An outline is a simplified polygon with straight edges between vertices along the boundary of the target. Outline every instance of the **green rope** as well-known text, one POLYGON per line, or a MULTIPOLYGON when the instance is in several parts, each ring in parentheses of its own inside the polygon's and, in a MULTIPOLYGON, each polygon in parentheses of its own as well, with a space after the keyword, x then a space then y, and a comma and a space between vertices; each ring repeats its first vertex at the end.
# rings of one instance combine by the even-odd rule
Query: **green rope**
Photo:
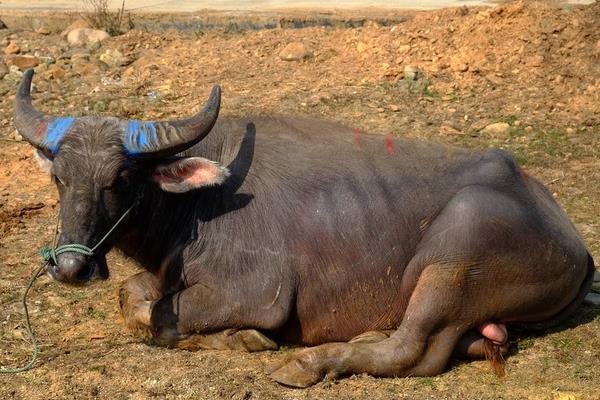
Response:
POLYGON ((40 249, 40 254, 46 263, 53 262, 53 265, 57 265, 57 256, 67 252, 76 252, 88 256, 92 256, 94 252, 110 235, 122 221, 137 204, 139 200, 139 196, 134 202, 123 214, 116 222, 113 226, 94 247, 90 248, 84 245, 78 244, 69 244, 51 248, 46 246, 40 249))
POLYGON ((52 247, 43 246, 40 250, 40 254, 44 260, 44 264, 35 270, 30 279, 22 298, 22 303, 25 316, 26 330, 31 342, 33 350, 30 361, 24 367, 10 368, 0 367, 0 374, 7 373, 17 373, 27 371, 33 368, 39 353, 39 349, 36 338, 31 326, 30 318, 26 301, 28 293, 37 279, 51 262, 57 266, 57 256, 67 252, 76 252, 88 256, 92 256, 94 252, 110 235, 138 203, 141 196, 138 196, 131 206, 127 209, 111 228, 94 247, 90 248, 84 245, 78 244, 69 244, 56 247, 58 232, 58 226, 60 218, 60 213, 57 213, 57 218, 52 247))

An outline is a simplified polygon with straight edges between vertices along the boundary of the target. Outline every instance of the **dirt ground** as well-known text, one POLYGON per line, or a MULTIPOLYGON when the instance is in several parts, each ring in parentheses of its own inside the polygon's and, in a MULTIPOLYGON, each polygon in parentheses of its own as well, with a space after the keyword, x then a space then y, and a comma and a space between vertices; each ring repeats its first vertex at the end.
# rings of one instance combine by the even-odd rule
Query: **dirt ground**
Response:
MULTIPOLYGON (((59 33, 42 34, 18 27, 0 31, 2 48, 14 41, 23 53, 52 58, 36 68, 34 104, 45 112, 63 115, 97 114, 152 119, 188 115, 205 101, 212 83, 223 85, 223 115, 274 113, 317 116, 340 121, 358 129, 478 148, 501 147, 512 151, 526 170, 546 183, 577 226, 598 263, 600 251, 600 2, 587 6, 559 6, 546 3, 506 4, 496 8, 463 8, 403 14, 407 20, 387 27, 370 22, 359 28, 320 27, 250 31, 212 30, 151 32, 134 29, 90 49, 71 48, 59 33), (281 61, 278 53, 291 42, 302 42, 310 55, 302 61, 281 61), (113 67, 99 61, 100 55, 116 48, 124 58, 113 67), (509 125, 497 131, 482 128, 500 121, 509 125)), ((288 349, 257 354, 222 351, 186 352, 149 346, 126 331, 118 316, 115 291, 120 282, 139 268, 133 262, 115 251, 108 256, 112 279, 82 289, 65 286, 40 278, 28 302, 42 351, 36 368, 30 372, 0 377, 0 398, 33 399, 61 398, 278 399, 397 398, 438 399, 600 399, 600 309, 584 305, 568 323, 537 337, 525 332, 511 332, 512 355, 507 359, 507 377, 496 378, 486 362, 453 362, 446 373, 432 378, 377 379, 367 376, 355 376, 301 390, 285 388, 268 379, 266 365, 283 357, 288 349)), ((41 262, 36 250, 51 241, 58 196, 48 177, 39 172, 31 156, 31 147, 15 138, 11 107, 20 73, 11 70, 0 83, 0 365, 24 365, 30 350, 24 331, 20 298, 31 270, 41 262)), ((136 15, 139 20, 160 18, 136 15)))

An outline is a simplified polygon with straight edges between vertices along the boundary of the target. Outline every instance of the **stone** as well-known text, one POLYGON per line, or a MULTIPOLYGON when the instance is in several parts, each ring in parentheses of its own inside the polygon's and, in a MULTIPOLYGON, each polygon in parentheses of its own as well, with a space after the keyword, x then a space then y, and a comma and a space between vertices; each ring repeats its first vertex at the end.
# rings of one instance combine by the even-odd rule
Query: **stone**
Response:
POLYGON ((2 79, 9 73, 9 69, 7 65, 3 63, 0 63, 0 79, 2 79))
POLYGON ((529 60, 529 65, 533 66, 534 67, 541 67, 544 63, 544 57, 541 55, 533 55, 529 60))
POLYGON ((48 65, 53 64, 57 61, 56 60, 54 57, 51 56, 37 55, 38 54, 34 55, 40 60, 40 62, 48 65))
POLYGON ((76 29, 82 29, 80 28, 90 29, 92 28, 90 24, 84 19, 83 18, 79 18, 69 25, 61 34, 62 37, 67 37, 68 33, 76 29))
POLYGON ((489 11, 481 11, 477 13, 476 18, 479 21, 484 21, 490 18, 491 14, 489 11))
POLYGON ((12 139, 14 140, 19 142, 24 140, 21 134, 16 130, 13 132, 12 139))
POLYGON ((51 33, 48 27, 44 25, 43 25, 39 27, 34 31, 37 33, 43 35, 48 35, 51 33))
POLYGON ((421 72, 417 67, 409 65, 404 66, 404 79, 414 81, 419 79, 421 75, 421 72))
POLYGON ((52 64, 44 74, 45 79, 52 79, 59 80, 63 79, 66 75, 66 71, 62 68, 56 64, 52 64))
POLYGON ((8 65, 12 65, 17 67, 21 70, 25 70, 33 68, 39 65, 40 61, 37 57, 29 55, 11 55, 10 57, 6 57, 5 61, 8 65))
POLYGON ((15 65, 9 65, 9 74, 20 79, 23 75, 23 72, 15 65))
POLYGON ((410 45, 406 44, 398 47, 397 52, 400 54, 404 54, 409 52, 411 48, 410 45))
POLYGON ((0 30, 8 29, 8 28, 2 20, 0 20, 0 30))
POLYGON ((69 56, 71 57, 69 57, 72 63, 85 62, 89 61, 90 59, 90 54, 86 52, 77 52, 79 53, 74 53, 69 56))
POLYGON ((589 305, 598 306, 596 307, 600 306, 600 294, 596 293, 588 293, 584 299, 584 303, 589 305))
POLYGON ((310 57, 312 55, 303 44, 299 42, 292 42, 285 47, 279 54, 279 58, 284 61, 300 61, 310 57))
POLYGON ((86 75, 91 75, 96 74, 100 71, 100 67, 98 65, 91 63, 85 62, 81 62, 83 63, 78 63, 73 65, 73 71, 77 74, 81 76, 86 75))
POLYGON ((440 133, 444 134, 445 135, 464 135, 464 132, 461 131, 453 126, 449 124, 443 124, 440 128, 440 133))
POLYGON ((86 28, 78 28, 70 31, 67 35, 67 40, 70 45, 76 47, 84 47, 90 45, 94 43, 99 43, 109 38, 110 36, 108 33, 102 30, 98 30, 86 28))
POLYGON ((116 49, 107 49, 104 53, 100 55, 99 59, 106 64, 111 67, 115 67, 122 66, 129 64, 129 60, 123 55, 123 53, 116 49))
POLYGON ((44 63, 40 63, 39 65, 35 67, 35 73, 43 76, 43 74, 45 74, 49 68, 49 65, 44 63))
POLYGON ((503 122, 496 122, 498 123, 493 123, 486 126, 481 130, 481 133, 488 134, 495 137, 504 136, 508 131, 510 127, 509 123, 503 122))
POLYGON ((92 52, 96 51, 97 50, 101 47, 101 42, 99 41, 94 41, 90 43, 85 47, 92 52))
POLYGON ((453 57, 450 62, 450 69, 455 72, 464 72, 468 71, 469 67, 468 64, 461 59, 457 57, 453 57))
POLYGON ((361 41, 357 44, 356 48, 357 52, 362 53, 364 53, 368 48, 368 47, 364 42, 361 41))
POLYGON ((20 48, 16 43, 12 42, 10 42, 6 47, 4 50, 4 53, 8 55, 13 54, 17 54, 20 52, 20 48))

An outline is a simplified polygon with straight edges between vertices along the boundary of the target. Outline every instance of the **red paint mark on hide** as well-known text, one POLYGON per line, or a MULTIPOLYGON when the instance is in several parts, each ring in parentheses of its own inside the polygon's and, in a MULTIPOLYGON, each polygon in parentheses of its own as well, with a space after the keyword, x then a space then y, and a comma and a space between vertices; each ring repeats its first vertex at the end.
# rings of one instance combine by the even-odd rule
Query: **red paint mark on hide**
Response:
POLYGON ((360 132, 358 129, 354 129, 353 134, 353 145, 356 147, 360 149, 362 149, 362 144, 360 136, 361 133, 360 132))
POLYGON ((386 140, 386 148, 389 155, 394 155, 395 153, 395 151, 393 143, 393 139, 391 135, 387 135, 386 140))
POLYGON ((36 139, 40 139, 46 135, 47 131, 48 124, 47 121, 43 121, 43 122, 39 124, 35 132, 34 131, 34 136, 36 139))

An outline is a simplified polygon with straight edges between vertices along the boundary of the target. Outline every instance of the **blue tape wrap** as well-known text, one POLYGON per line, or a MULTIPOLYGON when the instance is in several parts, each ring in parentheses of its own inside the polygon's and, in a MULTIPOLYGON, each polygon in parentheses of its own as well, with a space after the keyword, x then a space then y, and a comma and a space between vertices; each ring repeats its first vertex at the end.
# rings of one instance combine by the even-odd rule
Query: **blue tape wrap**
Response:
POLYGON ((47 133, 44 145, 54 156, 58 150, 59 144, 62 138, 70 128, 75 120, 75 117, 65 117, 63 118, 57 118, 48 124, 47 133))
POLYGON ((145 151, 150 151, 156 148, 157 144, 156 122, 146 122, 135 120, 130 120, 127 124, 127 130, 124 142, 125 149, 128 155, 135 156, 145 151))

